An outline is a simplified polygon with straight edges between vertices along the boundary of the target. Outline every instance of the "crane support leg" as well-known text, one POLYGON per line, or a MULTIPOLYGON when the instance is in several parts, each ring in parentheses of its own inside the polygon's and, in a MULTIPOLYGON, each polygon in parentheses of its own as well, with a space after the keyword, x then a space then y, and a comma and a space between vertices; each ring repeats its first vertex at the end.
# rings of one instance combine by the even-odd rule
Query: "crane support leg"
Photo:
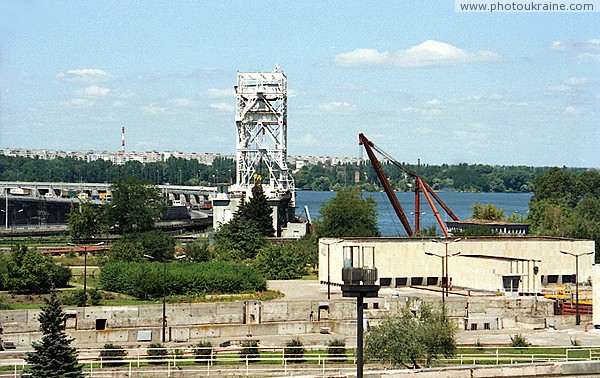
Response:
MULTIPOLYGON (((427 189, 426 188, 423 192, 431 208, 434 212, 434 214, 445 236, 446 237, 450 237, 449 236, 448 232, 440 215, 438 211, 430 197, 427 189)), ((417 182, 419 182, 419 185, 423 185, 425 183, 419 178, 417 178, 417 182)))

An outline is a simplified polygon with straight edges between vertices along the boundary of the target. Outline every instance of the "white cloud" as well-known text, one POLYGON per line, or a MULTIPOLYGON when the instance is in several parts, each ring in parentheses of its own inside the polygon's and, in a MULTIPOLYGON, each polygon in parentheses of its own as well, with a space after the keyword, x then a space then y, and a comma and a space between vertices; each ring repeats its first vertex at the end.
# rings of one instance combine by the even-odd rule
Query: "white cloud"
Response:
POLYGON ((338 54, 334 59, 334 64, 345 67, 376 66, 382 65, 413 68, 418 67, 443 66, 479 62, 499 61, 503 59, 499 54, 489 51, 469 52, 446 43, 432 40, 428 40, 420 44, 394 53, 384 52, 380 52, 374 49, 368 49, 360 48, 349 52, 338 54))
POLYGON ((318 105, 318 109, 319 109, 326 112, 348 112, 354 110, 355 106, 347 102, 327 102, 329 103, 325 103, 318 105))
POLYGON ((62 81, 77 82, 100 82, 107 81, 115 79, 116 77, 102 70, 98 69, 81 69, 79 70, 71 70, 60 73, 56 75, 56 78, 62 81))
POLYGON ((442 104, 443 103, 439 100, 437 99, 433 99, 428 101, 427 100, 426 105, 433 106, 437 106, 442 104))
POLYGON ((438 116, 442 114, 442 110, 438 108, 426 108, 410 107, 406 107, 401 109, 402 112, 407 113, 412 113, 428 117, 433 117, 438 116))
POLYGON ((571 115, 576 115, 580 113, 581 113, 581 109, 577 108, 573 106, 567 106, 564 111, 564 113, 571 115))
POLYGON ((209 106, 211 109, 215 109, 220 111, 231 112, 235 111, 235 106, 229 103, 222 102, 220 103, 214 103, 209 105, 209 106))
POLYGON ((110 91, 110 89, 97 86, 98 85, 92 85, 77 91, 76 94, 81 97, 89 97, 87 98, 96 97, 105 97, 109 95, 110 91))
POLYGON ((600 54, 587 53, 583 53, 577 56, 577 61, 582 62, 591 62, 600 63, 600 54))
POLYGON ((600 39, 594 39, 587 41, 587 47, 591 49, 600 49, 600 39))
POLYGON ((169 102, 171 105, 179 107, 191 107, 196 105, 196 103, 192 100, 191 100, 184 98, 177 98, 179 99, 174 99, 169 102))
POLYGON ((88 99, 80 98, 74 98, 66 101, 62 101, 61 104, 62 105, 66 107, 89 107, 95 104, 94 103, 94 102, 88 99))
POLYGON ((125 104, 123 102, 119 101, 113 101, 112 106, 114 108, 121 108, 125 107, 125 104))
POLYGON ((235 97, 235 91, 231 88, 224 89, 210 88, 201 94, 205 97, 214 98, 231 97, 235 97))
POLYGON ((143 112, 144 112, 151 115, 157 115, 166 114, 167 112, 166 108, 162 107, 160 107, 154 104, 149 105, 142 108, 143 112))
POLYGON ((559 51, 563 51, 567 50, 567 45, 564 43, 560 41, 555 41, 551 43, 549 47, 552 50, 559 51))
POLYGON ((564 82, 565 85, 572 86, 578 86, 583 85, 589 82, 589 79, 586 77, 568 77, 564 82))
POLYGON ((558 85, 552 86, 548 88, 548 92, 553 93, 566 93, 571 91, 572 90, 571 86, 566 85, 564 84, 560 84, 562 85, 558 85))

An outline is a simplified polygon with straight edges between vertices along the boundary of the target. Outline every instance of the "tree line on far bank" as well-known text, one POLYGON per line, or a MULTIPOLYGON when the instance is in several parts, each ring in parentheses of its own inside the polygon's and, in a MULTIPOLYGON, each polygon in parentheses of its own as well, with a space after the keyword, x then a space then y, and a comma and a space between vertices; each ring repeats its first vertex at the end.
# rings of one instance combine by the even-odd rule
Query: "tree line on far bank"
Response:
MULTIPOLYGON (((235 179, 235 163, 234 159, 219 157, 211 165, 202 164, 195 160, 171 157, 166 162, 146 163, 131 161, 120 166, 104 160, 89 162, 72 158, 59 158, 52 160, 43 160, 35 158, 13 157, 1 155, 0 160, 0 181, 33 181, 111 183, 132 175, 153 184, 212 185, 219 183, 232 183, 235 179)), ((508 166, 499 166, 482 164, 428 165, 413 165, 402 162, 402 167, 415 172, 435 190, 449 190, 473 192, 533 192, 535 177, 551 169, 548 167, 508 166)), ((332 190, 337 191, 345 187, 355 187, 364 191, 380 191, 381 186, 371 165, 368 161, 363 164, 309 164, 296 171, 292 165, 296 187, 301 190, 327 191, 332 190)), ((383 161, 383 168, 395 191, 408 191, 412 189, 413 181, 401 168, 383 161)), ((584 170, 580 168, 563 168, 570 172, 578 173, 584 170)))

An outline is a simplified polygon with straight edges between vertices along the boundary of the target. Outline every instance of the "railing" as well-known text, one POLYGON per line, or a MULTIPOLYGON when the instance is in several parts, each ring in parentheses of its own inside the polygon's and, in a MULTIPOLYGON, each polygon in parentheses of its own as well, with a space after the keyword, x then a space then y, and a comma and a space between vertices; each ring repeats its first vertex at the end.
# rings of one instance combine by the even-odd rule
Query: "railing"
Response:
MULTIPOLYGON (((79 362, 83 367, 83 372, 86 377, 103 377, 130 376, 159 377, 184 376, 188 374, 221 376, 234 374, 238 376, 284 376, 296 373, 321 375, 355 371, 356 360, 354 354, 338 355, 328 355, 325 347, 303 347, 307 350, 302 358, 285 357, 283 348, 259 348, 260 356, 241 356, 239 352, 241 348, 211 348, 211 355, 202 356, 193 351, 203 348, 151 348, 156 354, 161 352, 169 354, 165 356, 148 355, 148 348, 122 349, 128 356, 118 358, 99 356, 101 349, 79 349, 79 362)), ((0 352, 0 377, 12 377, 29 376, 24 372, 27 364, 23 358, 24 352, 13 352, 13 359, 8 352, 0 352)), ((354 352, 350 348, 347 352, 354 352)))
MULTIPOLYGON (((354 372, 356 361, 353 349, 347 349, 347 354, 338 356, 329 355, 324 346, 306 346, 303 358, 293 358, 284 356, 284 348, 259 348, 261 355, 244 357, 239 354, 240 348, 214 348, 209 355, 202 356, 196 352, 199 348, 153 348, 153 351, 163 351, 169 355, 164 356, 148 355, 148 348, 123 349, 128 355, 117 359, 113 357, 100 357, 100 349, 79 349, 79 359, 86 377, 101 377, 134 376, 157 377, 185 376, 191 374, 202 376, 219 376, 226 375, 247 376, 287 376, 295 374, 308 375, 342 375, 354 372)), ((493 347, 470 348, 452 358, 444 359, 436 362, 435 366, 476 365, 499 365, 533 363, 588 361, 600 360, 600 346, 587 347, 529 347, 525 348, 493 347)), ((24 359, 24 352, 6 352, 0 352, 0 378, 27 376, 24 372, 27 365, 24 359)), ((381 369, 381 364, 368 360, 364 370, 381 369)))

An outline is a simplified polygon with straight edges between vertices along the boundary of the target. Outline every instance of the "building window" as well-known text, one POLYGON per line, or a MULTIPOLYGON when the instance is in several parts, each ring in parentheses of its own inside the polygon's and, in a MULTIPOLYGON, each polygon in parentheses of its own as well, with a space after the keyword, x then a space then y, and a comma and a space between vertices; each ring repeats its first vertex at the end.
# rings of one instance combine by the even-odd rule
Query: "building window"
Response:
POLYGON ((423 285, 423 281, 424 281, 423 277, 412 277, 411 280, 411 286, 419 286, 423 285))
POLYGON ((380 278, 380 286, 384 287, 388 287, 391 286, 392 278, 380 278))
POLYGON ((407 278, 407 277, 400 277, 396 278, 396 285, 394 286, 398 287, 403 286, 407 286, 408 279, 407 278))
POLYGON ((433 286, 437 285, 439 277, 427 277, 426 285, 429 286, 433 286))
POLYGON ((489 330, 491 329, 490 324, 491 323, 484 323, 484 330, 489 330))
POLYGON ((548 275, 548 284, 554 284, 558 283, 558 280, 559 276, 557 275, 548 275))
POLYGON ((471 323, 470 330, 472 331, 476 331, 478 327, 477 328, 477 323, 471 323))

